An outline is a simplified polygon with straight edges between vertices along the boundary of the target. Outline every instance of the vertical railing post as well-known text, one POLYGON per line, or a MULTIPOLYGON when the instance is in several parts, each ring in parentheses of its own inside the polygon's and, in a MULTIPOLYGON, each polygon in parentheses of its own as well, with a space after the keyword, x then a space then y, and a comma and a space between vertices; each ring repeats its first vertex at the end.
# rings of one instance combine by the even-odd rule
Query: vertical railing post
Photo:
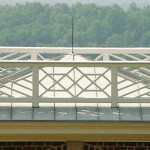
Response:
POLYGON ((103 61, 109 61, 110 60, 109 57, 109 53, 103 53, 103 61))
POLYGON ((117 101, 118 95, 117 80, 117 74, 118 70, 117 67, 113 66, 112 68, 111 66, 111 107, 117 107, 117 101))
POLYGON ((36 52, 31 52, 31 60, 37 60, 38 58, 38 53, 36 52))
POLYGON ((39 67, 36 65, 34 65, 33 70, 33 97, 32 106, 35 107, 39 107, 39 100, 38 102, 39 96, 39 67))

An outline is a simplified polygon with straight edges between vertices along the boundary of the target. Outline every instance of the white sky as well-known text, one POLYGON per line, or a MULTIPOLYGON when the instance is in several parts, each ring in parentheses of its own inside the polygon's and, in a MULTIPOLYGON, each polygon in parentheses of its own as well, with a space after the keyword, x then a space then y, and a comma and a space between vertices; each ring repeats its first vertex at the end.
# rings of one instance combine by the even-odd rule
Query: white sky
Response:
POLYGON ((45 3, 54 4, 59 2, 60 3, 66 3, 70 4, 78 2, 83 3, 94 3, 100 5, 112 5, 116 3, 121 6, 125 8, 129 6, 130 3, 134 2, 139 6, 143 6, 141 7, 145 6, 150 5, 150 0, 0 0, 0 4, 10 4, 21 3, 26 1, 31 2, 38 2, 45 3))

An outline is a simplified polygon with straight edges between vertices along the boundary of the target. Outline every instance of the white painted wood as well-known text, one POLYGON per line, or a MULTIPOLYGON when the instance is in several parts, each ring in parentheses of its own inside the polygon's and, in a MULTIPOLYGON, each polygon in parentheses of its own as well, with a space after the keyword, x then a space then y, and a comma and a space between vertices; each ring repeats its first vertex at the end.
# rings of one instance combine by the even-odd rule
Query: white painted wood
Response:
POLYGON ((111 102, 112 100, 111 105, 113 107, 117 107, 117 103, 118 93, 117 78, 117 72, 118 74, 117 67, 113 66, 111 69, 111 102))
POLYGON ((33 69, 33 86, 32 84, 33 88, 33 100, 32 101, 33 107, 39 107, 39 104, 37 100, 39 97, 39 67, 38 66, 34 66, 33 69))
POLYGON ((45 53, 52 54, 57 53, 62 54, 67 54, 71 52, 71 48, 53 47, 0 47, 0 53, 9 53, 9 54, 0 58, 0 80, 0 103, 10 102, 17 103, 32 103, 34 107, 38 107, 40 102, 47 103, 111 103, 111 107, 116 107, 118 103, 150 103, 150 62, 145 60, 149 60, 150 48, 74 48, 74 54, 100 54, 103 58, 104 61, 90 61, 82 56, 69 54, 64 57, 59 61, 42 60, 42 61, 37 60, 40 55, 44 60, 44 57, 40 54, 45 53), (128 57, 135 59, 137 61, 128 61, 124 58, 117 54, 123 54, 128 57), (145 58, 142 60, 131 54, 139 54, 145 58), (110 55, 122 61, 110 61, 110 55), (31 55, 31 60, 20 60, 30 55, 31 55), (16 57, 12 60, 7 60, 8 58, 14 56, 16 57), (30 70, 26 71, 26 67, 33 68, 30 70), (16 55, 19 53, 23 53, 23 55, 16 55), (28 88, 26 84, 30 84, 28 88), (31 94, 27 93, 29 90, 31 94), (132 68, 137 68, 133 70, 132 68))

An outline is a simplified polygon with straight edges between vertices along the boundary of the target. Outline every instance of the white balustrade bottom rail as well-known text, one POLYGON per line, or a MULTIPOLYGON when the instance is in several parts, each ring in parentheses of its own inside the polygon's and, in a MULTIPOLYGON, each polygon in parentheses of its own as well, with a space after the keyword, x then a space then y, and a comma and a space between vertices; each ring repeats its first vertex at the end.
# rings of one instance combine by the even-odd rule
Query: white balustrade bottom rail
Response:
POLYGON ((84 61, 80 62, 76 61, 67 61, 69 62, 61 61, 53 61, 23 60, 18 61, 14 60, 0 60, 0 103, 32 103, 33 107, 38 107, 40 103, 110 103, 112 107, 116 107, 120 103, 150 103, 150 62, 146 61, 127 61, 121 62, 113 61, 115 62, 103 61, 84 61))

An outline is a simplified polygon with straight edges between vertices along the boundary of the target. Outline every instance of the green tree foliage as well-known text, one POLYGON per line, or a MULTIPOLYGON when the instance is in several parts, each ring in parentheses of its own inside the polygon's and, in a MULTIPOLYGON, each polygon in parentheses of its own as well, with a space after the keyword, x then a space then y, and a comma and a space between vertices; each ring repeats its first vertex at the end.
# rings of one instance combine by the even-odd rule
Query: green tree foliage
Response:
POLYGON ((148 6, 144 8, 138 8, 135 3, 131 4, 128 10, 124 10, 117 5, 101 7, 94 4, 88 4, 84 5, 79 3, 75 4, 71 7, 66 4, 58 4, 51 6, 47 4, 43 5, 39 3, 27 3, 23 4, 17 4, 14 6, 0 6, 0 46, 71 46, 72 42, 72 15, 74 18, 74 46, 83 47, 139 47, 150 47, 150 7, 148 6))

